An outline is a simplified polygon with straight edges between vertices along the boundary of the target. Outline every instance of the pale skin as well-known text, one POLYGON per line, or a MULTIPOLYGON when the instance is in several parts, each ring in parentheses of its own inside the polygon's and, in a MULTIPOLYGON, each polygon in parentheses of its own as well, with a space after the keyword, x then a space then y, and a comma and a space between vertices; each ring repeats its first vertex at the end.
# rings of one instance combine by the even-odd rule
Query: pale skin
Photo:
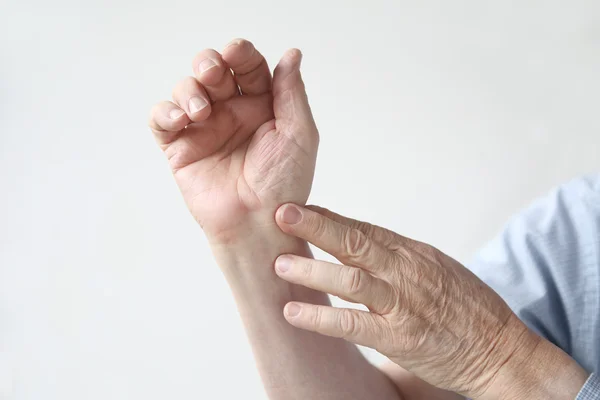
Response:
POLYGON ((430 246, 365 223, 361 223, 317 207, 304 207, 311 190, 319 139, 300 73, 300 51, 293 49, 285 53, 272 76, 263 56, 247 40, 235 39, 220 53, 212 49, 199 52, 192 64, 194 75, 181 81, 173 91, 173 99, 154 106, 149 123, 168 161, 190 211, 204 230, 235 298, 269 399, 460 399, 464 396, 485 399, 527 398, 532 399, 573 399, 589 375, 565 353, 526 328, 494 292, 459 263, 430 246), (370 364, 353 344, 374 347, 392 360, 379 370, 370 364), (331 307, 326 292, 367 306, 369 311, 346 310, 331 307), (342 264, 325 263, 312 258, 307 241, 335 256, 342 264))

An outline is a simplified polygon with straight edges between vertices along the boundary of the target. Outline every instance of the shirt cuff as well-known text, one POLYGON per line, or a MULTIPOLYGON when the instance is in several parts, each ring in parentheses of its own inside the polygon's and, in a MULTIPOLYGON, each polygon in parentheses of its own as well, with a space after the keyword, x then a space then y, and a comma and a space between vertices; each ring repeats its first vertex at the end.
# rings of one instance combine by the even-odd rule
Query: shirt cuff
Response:
POLYGON ((600 400, 600 375, 595 374, 591 374, 577 396, 575 400, 600 400))

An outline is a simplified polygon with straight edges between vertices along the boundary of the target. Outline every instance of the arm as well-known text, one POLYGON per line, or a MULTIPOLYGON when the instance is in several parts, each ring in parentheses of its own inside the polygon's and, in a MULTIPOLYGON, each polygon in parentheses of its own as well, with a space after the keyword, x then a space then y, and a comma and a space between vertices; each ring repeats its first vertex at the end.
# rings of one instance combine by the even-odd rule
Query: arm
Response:
POLYGON ((218 262, 233 292, 268 393, 272 399, 367 399, 396 400, 401 398, 392 382, 364 359, 355 346, 343 340, 326 337, 294 328, 284 320, 282 310, 290 300, 322 305, 329 305, 327 295, 288 283, 275 276, 273 267, 276 257, 285 252, 310 257, 306 242, 283 234, 274 221, 275 209, 285 202, 305 203, 311 187, 318 145, 318 132, 310 110, 300 73, 300 53, 296 49, 286 53, 275 70, 273 78, 264 58, 250 42, 236 38, 220 53, 211 49, 200 52, 193 61, 195 77, 183 79, 173 90, 173 102, 165 101, 156 105, 151 113, 150 126, 158 143, 168 158, 176 181, 192 214, 205 231, 218 262))
MULTIPOLYGON (((526 357, 518 356, 509 363, 498 377, 491 388, 482 398, 511 399, 574 399, 577 393, 581 391, 580 396, 585 392, 589 392, 588 396, 595 397, 580 397, 586 399, 591 398, 600 398, 600 379, 594 377, 586 382, 588 375, 571 357, 546 340, 540 340, 540 344, 533 353, 527 353, 526 357)), ((390 362, 381 368, 400 389, 407 388, 410 392, 403 392, 406 399, 451 400, 465 400, 463 396, 437 388, 420 379, 415 375, 390 362)))
POLYGON ((200 52, 193 61, 194 77, 185 78, 174 88, 172 101, 158 103, 152 111, 150 125, 160 146, 168 158, 176 181, 191 212, 206 233, 215 256, 233 292, 267 392, 271 399, 367 399, 398 400, 398 395, 393 384, 361 355, 355 346, 342 340, 329 338, 297 329, 288 324, 283 317, 283 305, 292 300, 328 304, 326 295, 290 284, 276 277, 273 267, 275 258, 284 251, 310 257, 306 243, 283 234, 274 222, 275 209, 285 201, 305 202, 311 189, 318 144, 318 133, 308 103, 300 73, 300 53, 296 50, 288 51, 277 65, 273 78, 263 56, 250 42, 236 38, 221 52, 209 49, 200 52))
MULTIPOLYGON (((329 305, 328 297, 322 293, 283 281, 273 271, 274 260, 281 254, 289 253, 312 258, 306 243, 296 238, 282 234, 278 227, 268 221, 274 217, 267 215, 249 225, 244 241, 211 246, 231 288, 252 347, 265 388, 271 399, 355 399, 454 400, 465 399, 461 395, 434 387, 391 361, 378 370, 365 359, 354 345, 346 341, 293 328, 283 317, 282 309, 286 303, 293 300, 312 304, 329 305)), ((522 352, 515 352, 482 398, 506 398, 555 399, 573 398, 582 386, 588 375, 577 363, 561 350, 546 340, 540 340, 531 353, 525 345, 522 352)))
POLYGON ((419 378, 414 374, 404 369, 398 365, 392 362, 388 362, 381 366, 381 371, 386 374, 397 387, 405 400, 466 400, 461 395, 435 387, 431 385, 419 378))
MULTIPOLYGON (((302 208, 289 203, 278 210, 277 221, 282 230, 291 235, 307 240, 340 260, 342 265, 316 261, 292 255, 282 255, 276 261, 276 273, 287 281, 336 295, 353 302, 365 304, 370 312, 335 308, 301 302, 286 305, 286 310, 297 310, 283 314, 290 323, 300 328, 375 348, 422 379, 436 386, 477 399, 574 399, 590 375, 573 359, 563 351, 527 328, 498 295, 460 264, 438 250, 381 228, 347 218, 317 207, 302 208), (285 217, 296 213, 295 219, 285 217)), ((396 375, 400 388, 412 391, 405 398, 451 398, 449 394, 433 390, 397 370, 396 375)))
POLYGON ((410 400, 463 400, 462 396, 432 386, 392 362, 388 362, 378 369, 365 359, 353 343, 343 340, 320 335, 295 328, 286 321, 282 311, 285 304, 291 301, 297 301, 323 305, 331 305, 327 295, 298 285, 291 284, 277 277, 272 267, 277 256, 287 253, 313 258, 306 242, 283 234, 278 227, 256 222, 255 226, 264 226, 259 232, 249 226, 248 241, 212 246, 213 251, 233 294, 256 360, 258 369, 270 399, 307 399, 324 400, 347 399, 410 400))
POLYGON ((282 310, 285 304, 292 300, 309 302, 315 304, 329 304, 327 296, 321 293, 285 282, 276 276, 272 265, 279 254, 289 252, 310 257, 310 251, 305 242, 283 235, 277 226, 267 226, 258 230, 250 230, 246 241, 233 244, 212 246, 214 253, 232 290, 252 348, 262 380, 270 399, 310 399, 321 400, 364 399, 399 400, 399 395, 391 381, 365 359, 354 345, 343 340, 324 336, 294 328, 284 319, 282 310))

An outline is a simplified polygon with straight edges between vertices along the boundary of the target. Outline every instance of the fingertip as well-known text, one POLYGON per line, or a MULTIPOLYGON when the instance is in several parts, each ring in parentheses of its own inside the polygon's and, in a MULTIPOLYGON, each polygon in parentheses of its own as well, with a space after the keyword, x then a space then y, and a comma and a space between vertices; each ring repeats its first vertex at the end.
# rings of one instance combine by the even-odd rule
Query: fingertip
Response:
POLYGON ((280 255, 275 261, 275 269, 277 274, 283 274, 289 271, 293 260, 293 257, 290 255, 283 254, 285 255, 280 255))
POLYGON ((246 39, 242 38, 234 38, 227 43, 223 49, 223 54, 229 48, 237 46, 245 42, 249 42, 246 39))
POLYGON ((195 56, 192 63, 192 67, 195 75, 199 82, 205 85, 215 85, 220 82, 226 69, 221 56, 218 52, 212 49, 206 49, 195 56))
POLYGON ((294 302, 290 302, 285 305, 284 310, 284 315, 288 320, 292 319, 292 320, 300 315, 302 308, 302 306, 298 303, 294 302))
POLYGON ((288 205, 286 204, 282 204, 284 205, 279 206, 276 211, 275 214, 275 218, 276 222, 280 225, 282 224, 282 216, 284 208, 288 205))
POLYGON ((236 38, 229 42, 224 48, 222 52, 222 56, 224 61, 229 65, 235 65, 239 64, 238 58, 246 58, 241 61, 245 61, 254 50, 254 45, 249 41, 245 39, 241 38, 236 38))
POLYGON ((280 64, 283 63, 283 65, 290 68, 299 67, 301 63, 303 56, 302 51, 296 48, 291 48, 286 51, 281 59, 280 64))
POLYGON ((152 108, 149 123, 149 127, 157 134, 161 132, 177 132, 184 128, 190 121, 187 117, 185 111, 172 102, 164 101, 157 104, 152 108))
POLYGON ((302 58, 302 54, 300 50, 295 48, 291 48, 284 52, 284 53, 277 65, 273 74, 280 79, 288 75, 299 68, 302 58))
POLYGON ((303 218, 303 213, 300 207, 292 203, 288 203, 283 205, 277 210, 276 217, 277 222, 281 226, 290 226, 298 224, 303 218))
MULTIPOLYGON (((292 48, 285 52, 275 69, 273 75, 273 94, 275 98, 289 90, 298 106, 293 111, 297 110, 303 113, 307 122, 312 121, 312 125, 314 125, 310 111, 310 107, 308 103, 300 69, 302 54, 299 49, 292 48)), ((294 115, 284 117, 283 112, 290 114, 290 112, 283 109, 281 111, 275 110, 276 117, 281 114, 281 118, 298 118, 294 115)))
POLYGON ((170 131, 179 130, 186 126, 189 121, 184 110, 173 103, 161 111, 161 116, 163 121, 164 129, 170 131))
MULTIPOLYGON (((174 102, 180 109, 185 111, 191 121, 198 122, 207 119, 211 112, 211 101, 202 84, 198 82, 196 78, 190 76, 183 79, 174 87, 172 94, 174 102)), ((174 112, 173 117, 178 117, 174 112)))
POLYGON ((290 229, 288 225, 287 224, 283 222, 283 214, 285 206, 286 205, 283 205, 276 210, 275 217, 275 221, 276 223, 282 231, 286 233, 290 233, 290 229))
POLYGON ((189 116, 191 120, 197 122, 205 120, 210 116, 211 111, 211 107, 210 102, 201 96, 194 96, 189 99, 188 104, 189 116))
POLYGON ((192 63, 192 67, 197 80, 204 86, 210 98, 213 102, 226 100, 239 94, 239 89, 234 80, 232 72, 220 53, 213 49, 205 49, 196 55, 192 63))
POLYGON ((184 111, 178 108, 173 108, 168 112, 168 116, 171 120, 175 120, 175 121, 181 118, 185 113, 184 111))
POLYGON ((271 72, 263 55, 256 48, 252 42, 244 39, 235 39, 223 50, 222 55, 224 61, 229 68, 233 71, 234 77, 239 87, 242 94, 258 95, 270 91, 272 86, 272 79, 271 72))

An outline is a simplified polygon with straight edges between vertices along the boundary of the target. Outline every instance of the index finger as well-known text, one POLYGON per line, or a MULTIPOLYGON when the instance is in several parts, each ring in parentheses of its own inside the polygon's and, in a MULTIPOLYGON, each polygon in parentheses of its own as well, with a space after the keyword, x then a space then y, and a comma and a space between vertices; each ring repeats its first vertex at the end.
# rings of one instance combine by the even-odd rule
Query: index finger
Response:
POLYGON ((395 263, 394 254, 371 239, 359 230, 339 223, 311 210, 292 204, 287 204, 277 209, 276 220, 279 226, 284 232, 305 240, 334 256, 343 263, 364 269, 378 276, 395 263))

